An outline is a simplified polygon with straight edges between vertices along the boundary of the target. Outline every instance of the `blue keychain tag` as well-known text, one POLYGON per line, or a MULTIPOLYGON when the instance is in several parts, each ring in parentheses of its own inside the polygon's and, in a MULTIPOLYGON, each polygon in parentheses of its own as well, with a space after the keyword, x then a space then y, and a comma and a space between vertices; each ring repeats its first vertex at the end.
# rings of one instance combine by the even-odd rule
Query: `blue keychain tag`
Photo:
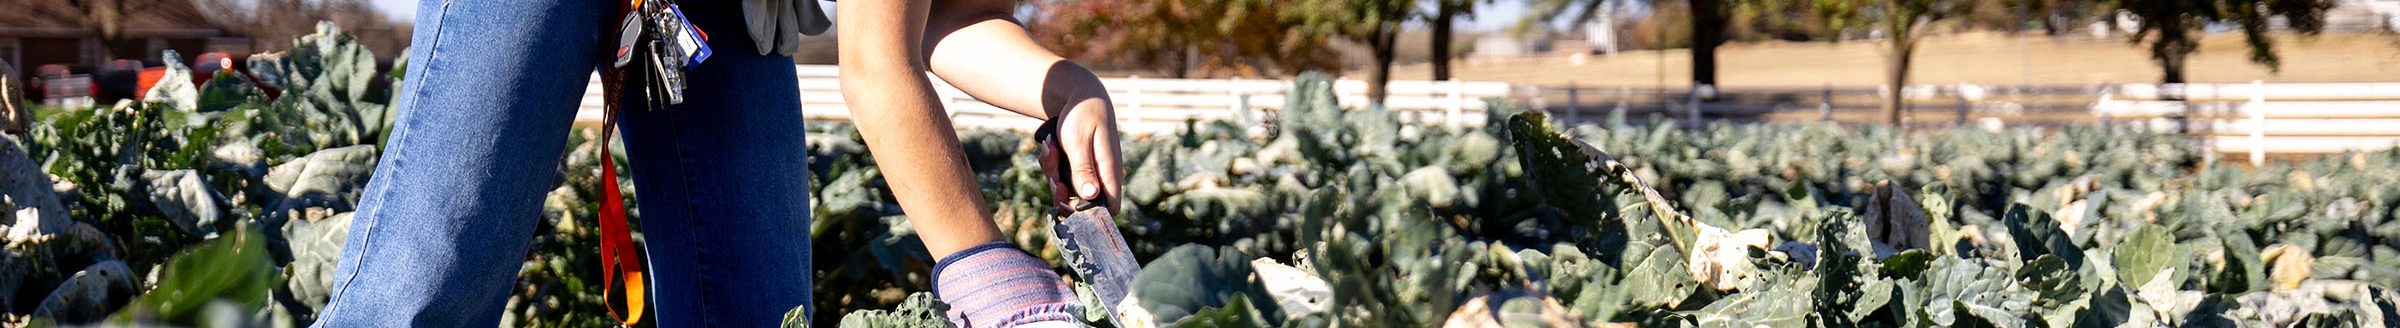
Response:
POLYGON ((697 28, 689 23, 688 17, 680 10, 679 6, 669 5, 668 10, 676 16, 676 21, 683 25, 681 29, 673 38, 679 48, 686 50, 685 55, 686 67, 700 64, 708 58, 713 53, 706 43, 706 36, 697 28))

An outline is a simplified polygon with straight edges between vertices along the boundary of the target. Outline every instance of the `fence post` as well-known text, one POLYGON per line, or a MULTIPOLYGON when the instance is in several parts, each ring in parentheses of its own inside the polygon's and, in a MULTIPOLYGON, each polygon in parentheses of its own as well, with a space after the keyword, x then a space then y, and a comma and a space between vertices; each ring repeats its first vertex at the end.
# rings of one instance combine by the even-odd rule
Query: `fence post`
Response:
POLYGON ((1684 124, 1697 124, 1701 116, 1699 87, 1695 86, 1687 94, 1687 122, 1684 124))
MULTIPOLYGON (((1518 96, 1530 95, 1530 105, 1527 109, 1538 109, 1546 112, 1550 110, 1547 100, 1540 85, 1527 84, 1520 87, 1512 86, 1510 91, 1518 96)), ((1485 111, 1488 123, 1492 108, 1486 108, 1485 111)))
POLYGON ((2249 111, 2252 127, 2250 135, 2252 146, 2250 157, 2253 166, 2264 166, 2265 156, 2264 152, 2265 116, 2266 105, 2263 95, 2263 80, 2254 80, 2252 86, 2252 95, 2246 110, 2249 111))
POLYGON ((2104 85, 2100 90, 2098 99, 2093 107, 2094 111, 2098 113, 2098 121, 2095 125, 2104 130, 2113 129, 2113 116, 2108 107, 2113 107, 2112 102, 2113 95, 2116 91, 2117 87, 2113 85, 2104 85))
POLYGON ((1958 120, 1958 126, 1968 126, 1969 120, 1971 105, 1964 92, 1967 85, 1962 83, 1954 87, 1952 91, 1954 98, 1958 104, 1957 118, 1958 120))
POLYGON ((1713 85, 1703 85, 1695 85, 1688 96, 1688 102, 1689 106, 1687 115, 1689 123, 1694 128, 1704 127, 1706 125, 1701 123, 1702 113, 1702 100, 1705 92, 1707 96, 1713 97, 1715 90, 1713 85))
POLYGON ((1580 110, 1579 87, 1576 82, 1570 81, 1567 85, 1567 109, 1570 117, 1579 117, 1580 110))
POLYGON ((1229 102, 1236 114, 1238 120, 1244 124, 1257 124, 1252 118, 1248 104, 1242 96, 1239 88, 1241 84, 1241 78, 1237 75, 1224 80, 1221 80, 1225 86, 1229 102))
POLYGON ((1133 75, 1128 77, 1128 83, 1131 89, 1131 98, 1127 107, 1129 110, 1138 111, 1142 110, 1144 100, 1143 83, 1139 75, 1133 75))
POLYGON ((1463 108, 1465 105, 1465 100, 1463 94, 1463 83, 1456 79, 1448 80, 1450 103, 1448 109, 1448 127, 1454 131, 1459 131, 1462 127, 1463 121, 1463 108))
POLYGON ((1610 117, 1622 116, 1620 113, 1630 110, 1630 100, 1633 94, 1629 86, 1620 86, 1614 94, 1614 98, 1617 100, 1614 107, 1611 111, 1610 117))
POLYGON ((1820 121, 1825 122, 1832 122, 1831 101, 1832 91, 1829 83, 1823 85, 1823 89, 1820 98, 1820 103, 1818 107, 1820 114, 1820 121))

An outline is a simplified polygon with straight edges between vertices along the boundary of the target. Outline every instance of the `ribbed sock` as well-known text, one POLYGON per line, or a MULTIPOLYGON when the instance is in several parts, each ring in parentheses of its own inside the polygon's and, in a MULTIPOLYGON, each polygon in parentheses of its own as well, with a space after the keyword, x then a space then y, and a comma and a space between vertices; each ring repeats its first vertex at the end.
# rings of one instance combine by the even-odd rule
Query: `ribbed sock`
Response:
POLYGON ((1044 321, 1080 322, 1075 314, 1083 311, 1073 291, 1047 263, 1006 242, 994 242, 980 245, 952 254, 938 263, 934 269, 936 297, 948 305, 947 317, 954 325, 971 328, 1006 327, 1044 321))

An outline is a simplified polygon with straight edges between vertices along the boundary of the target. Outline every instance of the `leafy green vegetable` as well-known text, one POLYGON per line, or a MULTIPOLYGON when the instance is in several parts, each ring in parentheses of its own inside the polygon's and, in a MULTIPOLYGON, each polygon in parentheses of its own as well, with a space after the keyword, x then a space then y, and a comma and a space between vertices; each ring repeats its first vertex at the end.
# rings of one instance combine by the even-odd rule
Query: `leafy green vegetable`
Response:
POLYGON ((266 251, 264 238, 252 228, 246 227, 229 235, 198 245, 168 261, 155 288, 132 302, 125 311, 119 312, 112 320, 120 322, 143 321, 195 324, 204 313, 204 305, 219 299, 234 302, 246 308, 261 308, 268 301, 269 291, 281 283, 282 278, 266 251))
POLYGON ((841 317, 839 328, 885 328, 950 327, 949 323, 942 316, 947 307, 927 292, 911 293, 897 308, 888 311, 882 310, 867 310, 850 313, 841 317))
MULTIPOLYGON (((1122 139, 1127 180, 1117 225, 1149 269, 1136 278, 1142 322, 1089 322, 1098 325, 1411 327, 1457 323, 1752 327, 2069 326, 2391 326, 2399 276, 2400 225, 2400 151, 2350 153, 2257 166, 2224 165, 2183 136, 2098 128, 1908 130, 1816 124, 1690 124, 1618 114, 1601 124, 1566 125, 1511 103, 1492 101, 1484 125, 1453 130, 1376 107, 1343 107, 1328 76, 1312 73, 1297 79, 1285 105, 1256 120, 1188 122, 1184 131, 1122 139)), ((0 265, 0 303, 28 324, 92 324, 107 314, 126 324, 305 326, 327 299, 332 269, 392 118, 388 85, 405 77, 406 58, 384 72, 350 36, 326 25, 285 53, 252 56, 250 75, 221 72, 205 83, 162 82, 153 101, 58 112, 0 151, 0 224, 7 225, 0 265)), ((870 327, 947 326, 930 289, 931 258, 854 127, 834 121, 805 125, 811 214, 814 303, 786 313, 786 323, 870 327)), ((601 181, 596 132, 573 133, 501 321, 507 327, 608 326, 596 255, 598 186, 615 182, 639 208, 630 180, 601 181)), ((959 134, 972 170, 1005 237, 1051 262, 1048 183, 1020 132, 970 129, 959 134)))

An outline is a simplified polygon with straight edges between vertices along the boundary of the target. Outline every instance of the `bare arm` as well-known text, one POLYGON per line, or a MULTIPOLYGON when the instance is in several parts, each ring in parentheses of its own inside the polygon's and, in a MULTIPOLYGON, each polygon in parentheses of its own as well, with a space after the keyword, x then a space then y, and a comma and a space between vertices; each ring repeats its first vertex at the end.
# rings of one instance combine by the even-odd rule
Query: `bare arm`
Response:
POLYGON ((843 34, 838 43, 842 92, 852 106, 853 118, 896 197, 933 257, 937 259, 975 245, 1002 240, 968 165, 952 125, 924 73, 926 67, 918 54, 931 0, 838 1, 837 29, 843 34))
POLYGON ((1055 173, 1061 169, 1071 171, 1072 186, 1068 181, 1052 181, 1053 190, 1072 190, 1083 199, 1105 199, 1109 208, 1118 209, 1121 174, 1116 126, 1106 88, 1092 72, 1037 45, 1013 16, 1018 4, 1017 0, 944 0, 931 11, 924 41, 932 71, 951 84, 982 101, 1036 119, 1060 118, 1060 144, 1052 145, 1067 153, 1068 163, 1044 163, 1045 169, 1055 173))

